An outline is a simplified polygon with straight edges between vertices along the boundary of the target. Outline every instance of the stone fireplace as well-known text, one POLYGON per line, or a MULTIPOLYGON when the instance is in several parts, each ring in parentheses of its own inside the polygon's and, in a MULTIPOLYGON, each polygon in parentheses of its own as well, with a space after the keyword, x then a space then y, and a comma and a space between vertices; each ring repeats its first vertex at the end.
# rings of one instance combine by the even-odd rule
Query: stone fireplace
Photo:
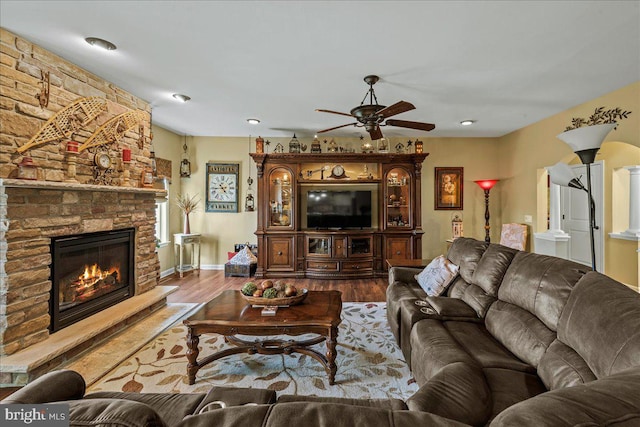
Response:
MULTIPOLYGON (((51 304, 55 304, 55 295, 50 303, 51 290, 59 270, 52 271, 51 246, 63 246, 73 235, 108 236, 115 231, 131 230, 133 257, 129 274, 133 281, 129 292, 138 295, 154 288, 159 280, 160 269, 155 247, 155 189, 124 187, 112 187, 83 184, 0 179, 0 259, 7 259, 0 265, 5 268, 0 273, 2 292, 0 296, 0 321, 4 325, 0 354, 10 355, 48 338, 51 333, 51 304)), ((93 244, 89 243, 78 252, 90 251, 93 244)), ((63 270, 62 276, 69 278, 74 272, 63 270)), ((72 253, 73 257, 80 259, 83 255, 72 253)), ((106 305, 114 305, 115 301, 107 301, 106 305)))
POLYGON ((50 311, 51 320, 49 331, 54 332, 133 296, 134 292, 134 248, 135 228, 77 235, 54 237, 51 244, 51 282, 50 311))
MULTIPOLYGON (((160 267, 155 248, 155 190, 141 187, 140 180, 143 171, 151 165, 151 107, 149 103, 31 42, 0 28, 3 76, 0 100, 0 248, 0 364, 23 359, 25 352, 38 353, 56 339, 82 323, 59 329, 66 324, 88 315, 84 307, 92 306, 88 296, 106 293, 116 277, 108 265, 95 285, 82 289, 88 282, 78 283, 81 272, 67 271, 57 278, 60 268, 52 268, 51 247, 70 237, 133 229, 127 286, 117 286, 113 296, 91 308, 97 311, 111 305, 110 310, 125 305, 130 301, 117 302, 124 296, 133 296, 132 300, 153 292, 159 281, 160 267), (120 129, 100 146, 113 160, 112 185, 96 185, 96 152, 89 149, 75 153, 68 148, 70 140, 81 145, 115 118, 134 111, 139 121, 124 132, 120 129), (61 135, 34 145, 27 144, 52 122, 57 113, 87 97, 104 100, 105 109, 92 121, 75 128, 61 135), (26 156, 30 157, 37 169, 37 180, 17 180, 19 166, 26 156), (49 75, 50 91, 45 103, 37 97, 42 91, 44 73, 49 75), (73 289, 51 292, 55 280, 69 280, 73 289), (81 306, 69 319, 51 313, 52 304, 63 312, 81 306), (129 153, 130 162, 123 166, 124 149, 129 153), (31 148, 20 151, 26 144, 31 148)), ((41 364, 46 362, 35 354, 41 364)))

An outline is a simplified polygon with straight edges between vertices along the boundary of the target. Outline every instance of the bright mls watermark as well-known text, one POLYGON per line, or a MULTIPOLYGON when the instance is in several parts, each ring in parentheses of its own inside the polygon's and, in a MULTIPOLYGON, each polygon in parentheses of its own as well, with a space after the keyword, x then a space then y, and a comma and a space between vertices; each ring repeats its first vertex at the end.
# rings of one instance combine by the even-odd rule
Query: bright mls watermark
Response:
POLYGON ((0 425, 8 427, 23 426, 46 427, 69 427, 69 404, 4 404, 0 406, 0 425))

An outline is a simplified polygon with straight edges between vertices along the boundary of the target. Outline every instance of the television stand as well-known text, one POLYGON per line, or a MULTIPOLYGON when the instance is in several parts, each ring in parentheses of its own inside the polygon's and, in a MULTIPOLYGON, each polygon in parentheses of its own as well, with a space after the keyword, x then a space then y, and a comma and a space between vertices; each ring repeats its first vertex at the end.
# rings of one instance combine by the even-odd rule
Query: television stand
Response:
MULTIPOLYGON (((258 259, 256 278, 304 278, 343 279, 381 277, 387 274, 387 260, 418 259, 422 258, 421 197, 421 165, 429 154, 344 153, 276 153, 272 154, 250 153, 257 166, 258 187, 257 221, 258 259), (342 191, 371 191, 371 228, 358 225, 353 228, 307 226, 307 197, 310 192, 323 189, 342 191), (309 171, 332 170, 337 164, 343 167, 347 178, 340 179, 305 173, 309 171), (356 179, 366 169, 367 179, 356 179)), ((359 215, 352 212, 346 215, 359 215)))

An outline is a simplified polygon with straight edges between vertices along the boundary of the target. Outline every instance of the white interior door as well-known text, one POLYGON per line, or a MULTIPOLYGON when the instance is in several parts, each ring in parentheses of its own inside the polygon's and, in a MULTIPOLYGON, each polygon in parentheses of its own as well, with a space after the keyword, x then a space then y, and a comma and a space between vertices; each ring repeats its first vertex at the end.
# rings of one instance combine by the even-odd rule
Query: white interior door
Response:
MULTIPOLYGON (((571 236, 568 249, 568 259, 590 266, 592 265, 591 254, 589 220, 589 204, 587 192, 573 188, 561 187, 561 207, 562 229, 571 236)), ((598 229, 594 230, 594 239, 597 271, 604 273, 604 259, 603 240, 604 236, 603 193, 604 189, 603 178, 603 163, 599 161, 591 165, 592 196, 595 203, 595 218, 598 229)), ((575 175, 579 177, 584 186, 587 186, 586 165, 570 165, 575 175)))

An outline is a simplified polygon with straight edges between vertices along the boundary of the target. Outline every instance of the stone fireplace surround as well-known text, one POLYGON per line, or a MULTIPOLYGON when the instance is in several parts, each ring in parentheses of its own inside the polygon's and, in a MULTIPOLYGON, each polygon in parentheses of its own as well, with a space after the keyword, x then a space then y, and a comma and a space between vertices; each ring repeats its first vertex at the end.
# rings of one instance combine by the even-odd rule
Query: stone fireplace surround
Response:
POLYGON ((50 237, 132 227, 136 228, 135 247, 135 295, 140 295, 155 288, 159 280, 160 270, 158 258, 155 252, 155 197, 158 190, 129 187, 115 187, 70 183, 0 179, 0 356, 18 355, 30 346, 49 339, 49 294, 51 286, 50 275, 50 237))

